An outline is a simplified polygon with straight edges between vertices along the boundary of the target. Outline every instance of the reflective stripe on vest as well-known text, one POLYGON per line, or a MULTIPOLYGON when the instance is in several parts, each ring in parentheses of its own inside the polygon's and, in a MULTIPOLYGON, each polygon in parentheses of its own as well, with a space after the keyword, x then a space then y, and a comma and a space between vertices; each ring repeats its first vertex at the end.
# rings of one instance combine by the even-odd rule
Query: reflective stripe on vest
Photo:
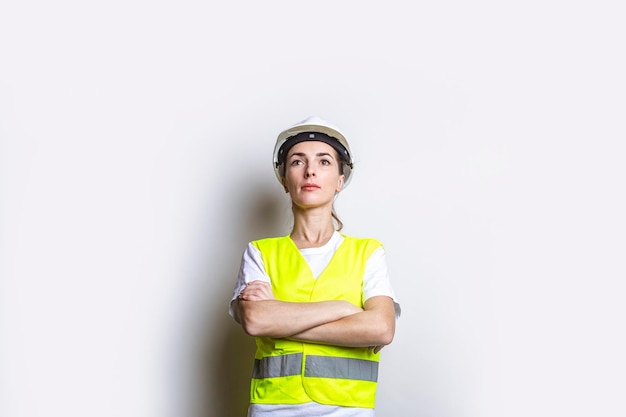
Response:
POLYGON ((378 374, 378 362, 359 359, 324 356, 317 356, 309 355, 306 359, 304 377, 313 377, 336 378, 377 382, 378 374))
MULTIPOLYGON (((349 358, 324 356, 310 355, 306 358, 304 374, 305 377, 316 377, 358 380, 376 382, 378 377, 378 362, 366 360, 349 358)), ((268 378, 286 377, 300 374, 302 367, 302 353, 265 357, 261 359, 256 359, 254 364, 253 377, 257 379, 268 378)))
POLYGON ((302 353, 265 357, 261 359, 255 359, 253 373, 253 377, 258 379, 267 378, 283 377, 295 375, 299 375, 301 373, 302 365, 302 353))

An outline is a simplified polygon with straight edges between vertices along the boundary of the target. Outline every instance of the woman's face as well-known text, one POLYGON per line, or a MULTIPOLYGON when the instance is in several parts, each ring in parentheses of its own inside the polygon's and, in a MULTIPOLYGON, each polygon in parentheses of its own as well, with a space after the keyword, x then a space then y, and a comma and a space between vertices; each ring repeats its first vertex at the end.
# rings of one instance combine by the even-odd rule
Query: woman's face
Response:
POLYGON ((317 141, 306 141, 294 145, 289 151, 286 159, 284 183, 286 191, 290 193, 292 201, 301 208, 309 208, 332 204, 335 194, 340 191, 344 180, 344 175, 339 173, 341 165, 335 149, 326 143, 317 141))

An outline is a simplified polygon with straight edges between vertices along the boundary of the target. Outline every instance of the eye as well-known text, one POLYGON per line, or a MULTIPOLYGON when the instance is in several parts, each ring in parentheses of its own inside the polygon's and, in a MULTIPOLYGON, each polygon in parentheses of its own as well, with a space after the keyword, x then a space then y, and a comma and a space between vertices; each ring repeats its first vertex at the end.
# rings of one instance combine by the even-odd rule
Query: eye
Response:
POLYGON ((298 159, 294 159, 290 162, 290 166, 294 166, 301 165, 303 163, 302 160, 298 159))
POLYGON ((323 165, 327 165, 325 166, 331 165, 331 161, 327 159, 322 159, 320 163, 323 165))

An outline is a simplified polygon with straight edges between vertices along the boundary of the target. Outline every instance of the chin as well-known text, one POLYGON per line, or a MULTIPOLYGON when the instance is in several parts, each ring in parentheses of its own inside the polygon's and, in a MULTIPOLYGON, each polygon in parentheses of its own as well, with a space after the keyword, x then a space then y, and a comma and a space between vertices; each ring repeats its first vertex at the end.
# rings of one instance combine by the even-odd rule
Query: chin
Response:
POLYGON ((303 209, 310 209, 328 206, 332 207, 332 200, 310 199, 300 199, 298 200, 293 200, 293 204, 303 209))

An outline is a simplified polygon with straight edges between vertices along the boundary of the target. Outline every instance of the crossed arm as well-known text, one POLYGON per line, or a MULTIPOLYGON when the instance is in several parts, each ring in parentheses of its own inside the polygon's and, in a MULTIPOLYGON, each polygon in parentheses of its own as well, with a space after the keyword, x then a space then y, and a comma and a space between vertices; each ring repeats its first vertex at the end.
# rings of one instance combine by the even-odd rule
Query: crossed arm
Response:
POLYGON ((276 300, 268 283, 261 281, 252 281, 241 293, 238 299, 233 301, 236 321, 241 324, 245 332, 250 335, 280 338, 288 338, 317 343, 354 347, 372 347, 376 352, 392 342, 395 331, 395 314, 393 300, 386 296, 375 296, 365 301, 363 310, 344 300, 335 300, 316 302, 288 302, 276 300))

